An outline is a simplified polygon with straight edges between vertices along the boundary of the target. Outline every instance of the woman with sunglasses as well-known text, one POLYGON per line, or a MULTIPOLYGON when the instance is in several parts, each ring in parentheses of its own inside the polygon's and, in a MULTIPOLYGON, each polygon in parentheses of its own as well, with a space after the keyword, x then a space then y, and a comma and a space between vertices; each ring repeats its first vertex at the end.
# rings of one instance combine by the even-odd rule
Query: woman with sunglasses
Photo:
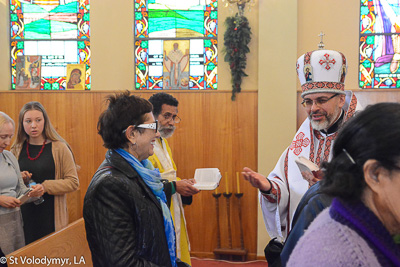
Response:
POLYGON ((109 106, 100 116, 98 123, 98 132, 104 141, 104 145, 108 150, 104 160, 94 175, 85 196, 83 211, 88 242, 90 247, 94 266, 188 266, 176 258, 176 249, 174 228, 172 218, 167 205, 167 197, 164 192, 159 171, 153 168, 148 158, 153 154, 154 142, 161 136, 157 130, 157 123, 152 113, 152 105, 145 99, 132 95, 128 92, 108 97, 109 106))

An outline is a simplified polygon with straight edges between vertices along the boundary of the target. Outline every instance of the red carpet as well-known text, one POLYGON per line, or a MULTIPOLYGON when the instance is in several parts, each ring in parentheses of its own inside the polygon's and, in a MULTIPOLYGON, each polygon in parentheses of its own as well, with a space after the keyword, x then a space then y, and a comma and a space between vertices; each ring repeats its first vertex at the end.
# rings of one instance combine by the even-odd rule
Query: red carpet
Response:
POLYGON ((192 267, 231 267, 235 266, 256 267, 267 267, 268 265, 266 261, 260 261, 262 260, 244 262, 234 261, 215 260, 213 259, 203 259, 197 258, 191 257, 192 267))

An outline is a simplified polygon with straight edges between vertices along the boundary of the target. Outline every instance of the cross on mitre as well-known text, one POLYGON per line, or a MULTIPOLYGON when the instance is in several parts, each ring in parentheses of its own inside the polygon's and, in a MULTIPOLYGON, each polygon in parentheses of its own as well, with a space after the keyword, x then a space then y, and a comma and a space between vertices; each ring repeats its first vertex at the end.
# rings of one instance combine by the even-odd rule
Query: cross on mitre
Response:
POLYGON ((317 36, 320 36, 321 39, 319 44, 318 45, 319 50, 320 49, 324 49, 324 45, 325 46, 323 42, 323 36, 325 35, 321 30, 321 33, 317 36))

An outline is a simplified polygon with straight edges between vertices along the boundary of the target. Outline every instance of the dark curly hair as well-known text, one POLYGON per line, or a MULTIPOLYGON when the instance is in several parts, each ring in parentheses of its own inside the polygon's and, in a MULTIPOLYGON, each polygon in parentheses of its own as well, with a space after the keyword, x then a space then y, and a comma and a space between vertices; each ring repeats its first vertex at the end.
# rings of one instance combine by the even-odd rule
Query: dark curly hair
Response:
POLYGON ((364 178, 363 166, 366 161, 370 159, 374 159, 378 161, 380 165, 388 170, 393 170, 400 157, 400 103, 380 103, 374 105, 368 106, 365 110, 360 112, 345 124, 344 127, 340 130, 333 147, 333 159, 328 163, 323 163, 323 167, 325 174, 324 178, 321 182, 321 188, 324 193, 350 201, 360 200, 366 184, 364 178))
POLYGON ((173 96, 166 93, 156 93, 149 98, 149 102, 153 105, 153 113, 156 118, 160 115, 162 109, 162 105, 165 104, 177 107, 179 103, 177 99, 173 97, 173 96))
POLYGON ((128 140, 122 132, 131 125, 138 125, 143 123, 145 119, 144 115, 152 111, 152 106, 150 102, 143 98, 132 95, 131 96, 129 90, 122 93, 108 96, 106 100, 109 102, 108 108, 100 115, 97 125, 98 134, 101 135, 104 142, 104 146, 109 149, 116 149, 125 147, 128 141, 128 140))

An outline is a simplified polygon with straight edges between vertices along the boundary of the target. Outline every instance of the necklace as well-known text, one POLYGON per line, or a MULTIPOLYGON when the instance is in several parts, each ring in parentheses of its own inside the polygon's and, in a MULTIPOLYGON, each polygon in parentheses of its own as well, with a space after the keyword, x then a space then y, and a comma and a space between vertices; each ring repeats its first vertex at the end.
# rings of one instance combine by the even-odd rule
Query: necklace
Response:
POLYGON ((46 140, 44 140, 43 144, 40 151, 36 157, 34 158, 31 157, 29 153, 29 140, 27 140, 27 144, 26 149, 27 155, 29 160, 33 161, 39 158, 43 151, 45 146, 46 140))

